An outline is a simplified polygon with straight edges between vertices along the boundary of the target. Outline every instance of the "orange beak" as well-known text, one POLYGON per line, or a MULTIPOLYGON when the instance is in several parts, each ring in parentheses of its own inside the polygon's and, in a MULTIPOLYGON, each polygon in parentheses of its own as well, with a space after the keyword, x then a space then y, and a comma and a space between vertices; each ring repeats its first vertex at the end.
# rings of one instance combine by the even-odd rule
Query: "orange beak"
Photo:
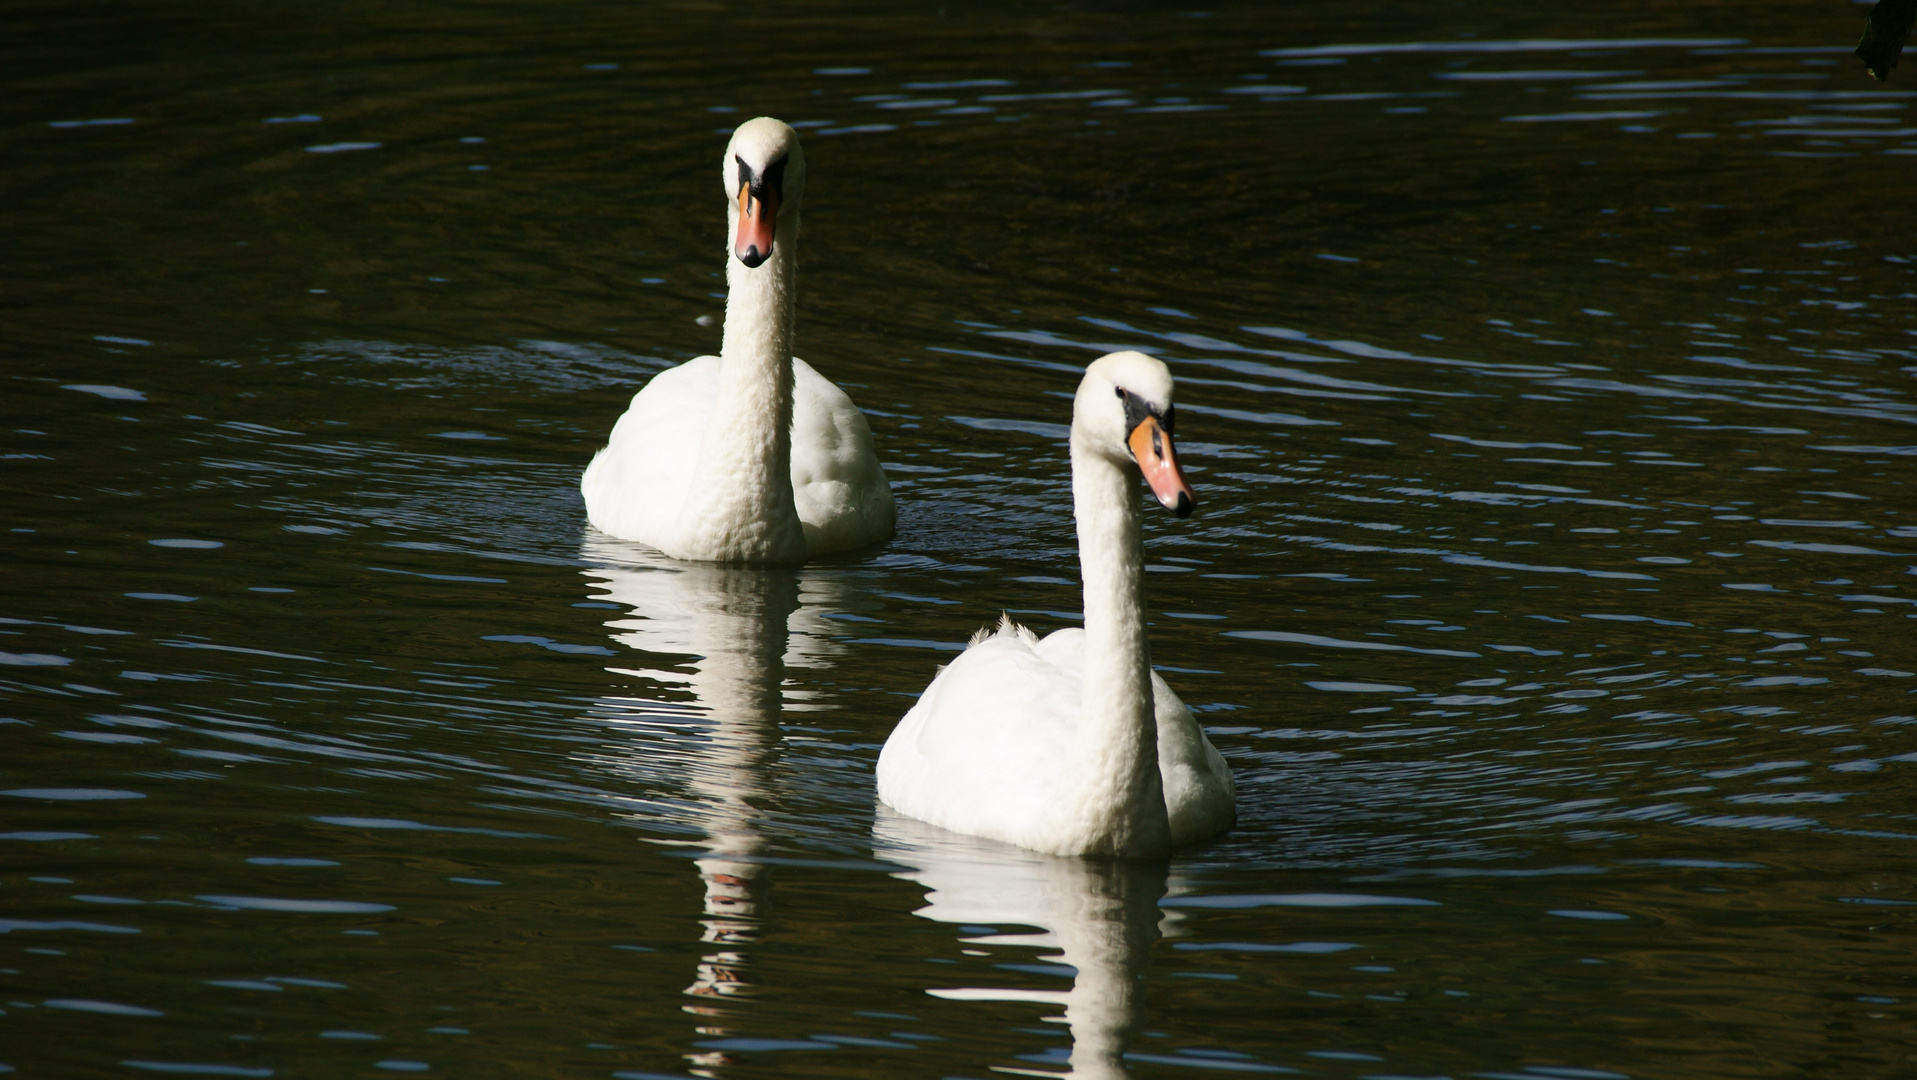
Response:
POLYGON ((1157 417, 1149 415, 1133 429, 1128 439, 1128 445, 1148 484, 1161 504, 1180 518, 1188 516, 1195 509, 1195 498, 1177 463, 1172 437, 1161 425, 1157 417))
POLYGON ((756 268, 771 256, 778 208, 778 193, 773 187, 762 186, 756 195, 750 183, 741 184, 738 196, 739 207, 738 224, 734 247, 735 256, 748 267, 756 268))

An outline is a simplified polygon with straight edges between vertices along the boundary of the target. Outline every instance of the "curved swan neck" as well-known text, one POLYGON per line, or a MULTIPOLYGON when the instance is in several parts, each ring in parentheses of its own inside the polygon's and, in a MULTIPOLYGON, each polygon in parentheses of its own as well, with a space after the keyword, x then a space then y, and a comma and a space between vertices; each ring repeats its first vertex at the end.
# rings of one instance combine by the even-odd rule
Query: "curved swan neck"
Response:
POLYGON ((682 521, 693 557, 717 561, 789 563, 803 562, 808 552, 792 489, 790 432, 793 404, 792 335, 798 225, 796 211, 777 237, 771 257, 757 268, 748 268, 727 251, 728 292, 718 395, 701 447, 698 471, 682 521))
POLYGON ((1162 856, 1170 849, 1170 833, 1157 756, 1157 737, 1142 597, 1143 554, 1134 474, 1097 451, 1080 446, 1075 437, 1072 447, 1074 508, 1080 553, 1086 634, 1083 656, 1083 687, 1071 774, 1080 786, 1072 803, 1081 810, 1096 853, 1131 856, 1162 856))
POLYGON ((749 268, 731 254, 730 237, 737 229, 737 208, 728 214, 727 281, 728 289, 721 357, 731 362, 734 358, 767 363, 788 363, 793 351, 792 335, 796 273, 796 248, 799 230, 798 212, 790 211, 789 220, 781 220, 770 258, 758 268, 749 268))

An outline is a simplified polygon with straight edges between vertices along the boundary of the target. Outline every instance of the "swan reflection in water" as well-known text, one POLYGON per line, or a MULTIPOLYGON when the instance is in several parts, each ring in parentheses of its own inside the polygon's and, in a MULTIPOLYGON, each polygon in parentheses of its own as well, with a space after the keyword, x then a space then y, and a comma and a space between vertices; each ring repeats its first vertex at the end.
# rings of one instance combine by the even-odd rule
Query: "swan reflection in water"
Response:
MULTIPOLYGON (((1070 990, 954 987, 928 989, 931 996, 958 1001, 1028 1001, 1063 1006, 1062 1018, 1072 1037, 1068 1072, 998 1066, 993 1071, 1018 1075, 1103 1080, 1130 1076, 1123 1063, 1127 1042, 1140 1016, 1141 977, 1161 928, 1160 899, 1166 893, 1168 868, 1165 862, 1093 859, 1053 856, 952 832, 909 818, 879 803, 874 828, 875 856, 913 868, 893 875, 925 886, 927 904, 915 914, 949 924, 1037 927, 1037 933, 1004 933, 962 938, 974 946, 1021 946, 1057 949, 1049 958, 1076 970, 1070 990)), ((1038 1064, 1065 1064, 1046 1056, 1038 1064)))
MULTIPOLYGON (((602 763, 653 790, 683 790, 692 801, 687 818, 703 837, 676 842, 705 851, 694 862, 705 888, 702 942, 710 946, 685 993, 699 1000, 684 1007, 700 1018, 696 1032, 707 1039, 727 1037, 722 1000, 755 993, 746 947, 756 942, 767 913, 768 867, 758 858, 767 843, 757 824, 781 713, 831 707, 808 700, 813 695, 786 685, 788 669, 831 667, 831 657, 842 650, 825 615, 845 586, 828 571, 675 562, 649 549, 601 535, 590 535, 582 547, 597 602, 618 605, 606 622, 627 666, 608 666, 610 672, 659 686, 658 698, 637 693, 600 699, 599 718, 627 736, 631 751, 602 757, 602 763)), ((725 1051, 688 1054, 695 1068, 734 1063, 725 1051)))

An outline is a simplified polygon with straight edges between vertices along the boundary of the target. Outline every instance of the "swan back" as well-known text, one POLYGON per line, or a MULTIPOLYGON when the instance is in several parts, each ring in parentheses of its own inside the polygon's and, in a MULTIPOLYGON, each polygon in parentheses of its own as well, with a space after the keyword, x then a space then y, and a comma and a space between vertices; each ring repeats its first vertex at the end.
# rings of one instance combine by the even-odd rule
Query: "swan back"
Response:
POLYGON ((896 521, 896 504, 878 457, 867 419, 847 394, 798 357, 791 358, 795 374, 790 463, 794 497, 809 552, 821 554, 862 546, 891 535, 896 521))

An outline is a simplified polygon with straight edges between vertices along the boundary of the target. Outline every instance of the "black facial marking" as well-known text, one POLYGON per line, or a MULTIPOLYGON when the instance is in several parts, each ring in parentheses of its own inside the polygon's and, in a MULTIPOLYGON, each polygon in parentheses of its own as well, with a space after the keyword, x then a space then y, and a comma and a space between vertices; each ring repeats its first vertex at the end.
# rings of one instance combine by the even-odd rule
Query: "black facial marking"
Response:
POLYGON ((1143 398, 1121 387, 1115 387, 1115 394, 1124 401, 1127 433, 1132 431, 1149 416, 1158 417, 1160 426, 1166 434, 1174 434, 1174 422, 1175 406, 1169 407, 1161 411, 1147 403, 1143 398))
POLYGON ((769 187, 777 196, 783 197, 783 176, 788 158, 782 157, 770 164, 763 173, 755 173, 751 166, 740 156, 735 154, 735 160, 741 187, 750 187, 753 198, 763 202, 765 192, 769 187))

